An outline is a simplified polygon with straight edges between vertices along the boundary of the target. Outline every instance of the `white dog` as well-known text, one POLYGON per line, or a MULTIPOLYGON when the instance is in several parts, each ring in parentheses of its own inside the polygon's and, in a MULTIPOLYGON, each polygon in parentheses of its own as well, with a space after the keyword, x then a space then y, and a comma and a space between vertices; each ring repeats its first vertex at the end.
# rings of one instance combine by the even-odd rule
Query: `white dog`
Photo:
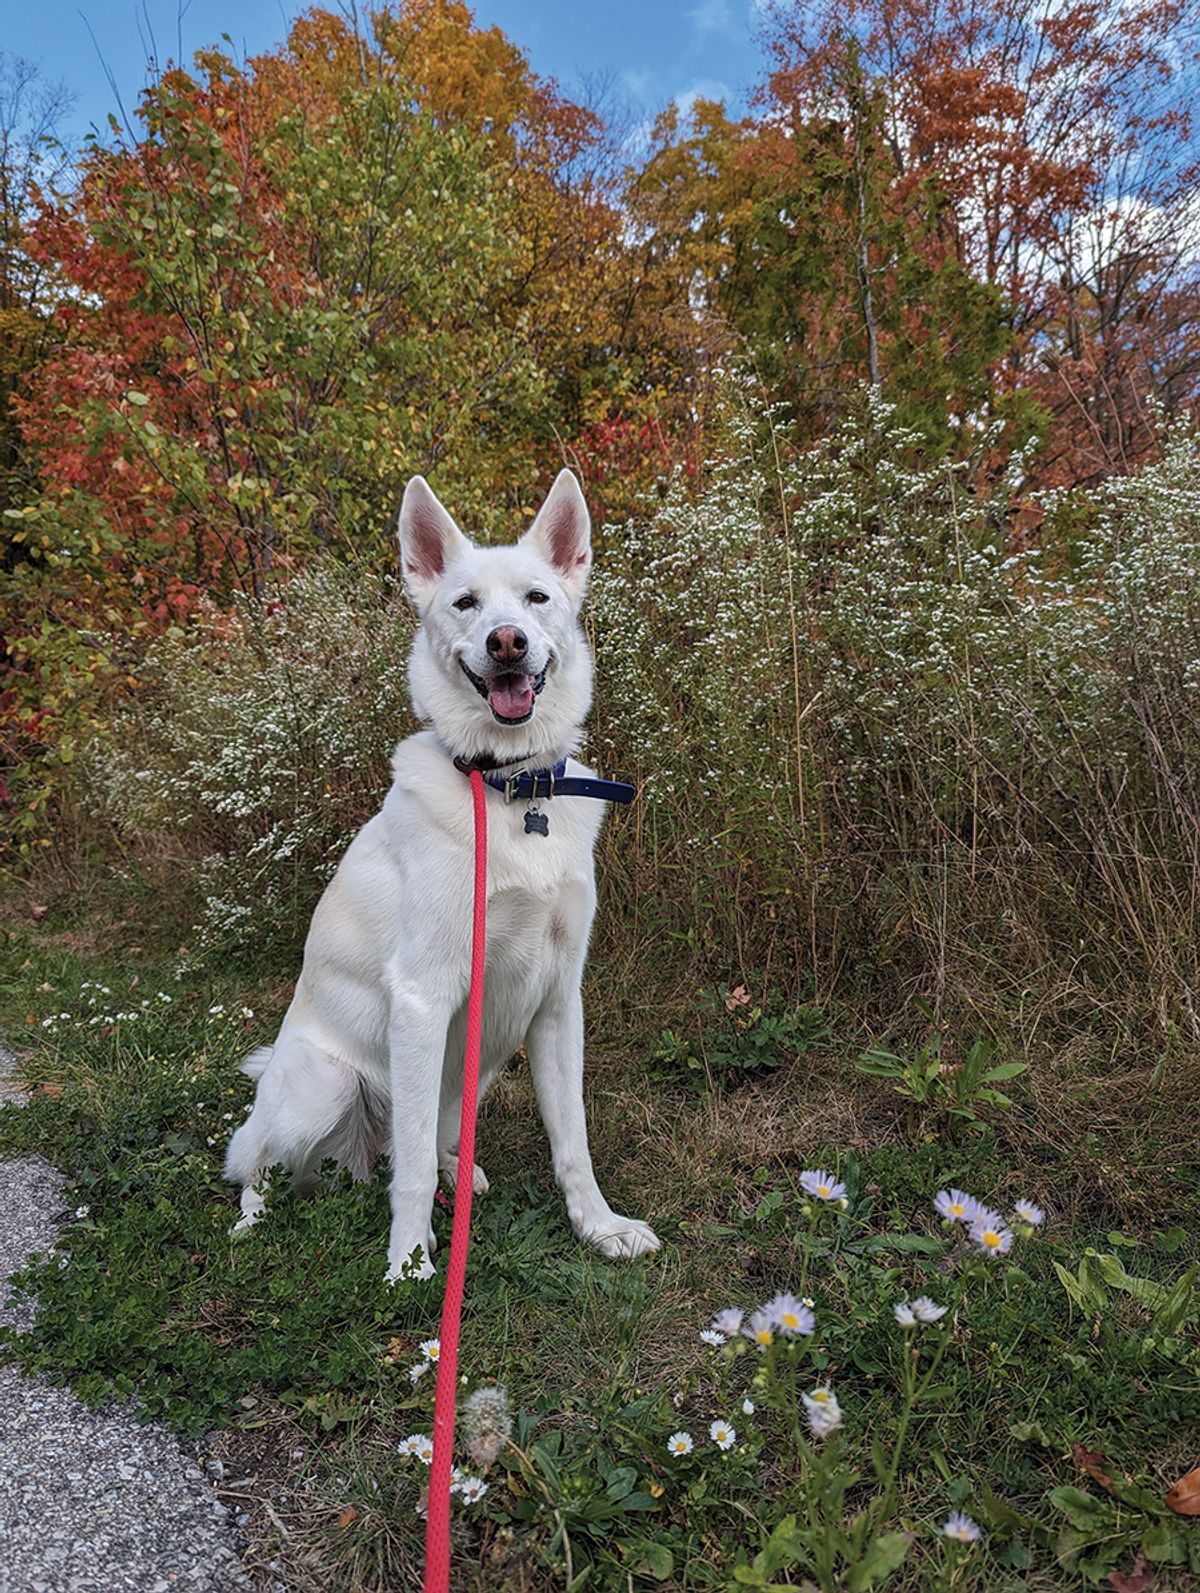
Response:
MULTIPOLYGON (((263 1208, 262 1181, 269 1168, 282 1163, 300 1188, 310 1188, 327 1157, 365 1178, 377 1154, 390 1150, 392 1174, 387 1278, 433 1274, 431 1213, 439 1169, 454 1175, 459 1131, 472 917, 473 827, 468 766, 488 770, 488 810, 487 947, 480 1096, 505 1060, 523 1045, 573 1228, 611 1257, 633 1257, 659 1248, 646 1223, 614 1214, 597 1185, 588 1148, 582 1091, 583 1049, 582 973, 595 903, 593 850, 606 796, 617 792, 571 761, 591 699, 591 660, 577 619, 590 566, 590 520, 577 480, 563 470, 530 529, 514 547, 477 548, 463 536, 422 477, 409 482, 398 519, 403 574, 421 621, 409 664, 413 707, 432 726, 400 743, 393 760, 394 781, 380 813, 357 835, 314 912, 296 992, 274 1045, 251 1054, 244 1068, 259 1080, 253 1111, 231 1140, 224 1172, 242 1185, 240 1228, 251 1225, 263 1208), (594 787, 585 794, 547 796, 551 769, 559 782, 594 787), (540 772, 537 782, 514 780, 525 769, 540 772)), ((476 1166, 473 1188, 482 1194, 488 1181, 476 1166)))

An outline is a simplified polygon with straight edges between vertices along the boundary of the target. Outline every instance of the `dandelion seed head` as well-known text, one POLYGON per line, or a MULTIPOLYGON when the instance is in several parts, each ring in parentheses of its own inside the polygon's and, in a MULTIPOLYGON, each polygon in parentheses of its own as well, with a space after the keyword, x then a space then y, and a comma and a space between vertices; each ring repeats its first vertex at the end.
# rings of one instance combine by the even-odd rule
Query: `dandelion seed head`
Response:
POLYGON ((508 1444, 513 1430, 506 1389, 499 1385, 478 1387, 463 1403, 461 1417, 464 1446, 473 1461, 485 1469, 492 1464, 508 1444))
POLYGON ((802 1396, 810 1431, 815 1439, 822 1440, 843 1426, 843 1414, 836 1396, 832 1390, 825 1386, 820 1386, 802 1396))

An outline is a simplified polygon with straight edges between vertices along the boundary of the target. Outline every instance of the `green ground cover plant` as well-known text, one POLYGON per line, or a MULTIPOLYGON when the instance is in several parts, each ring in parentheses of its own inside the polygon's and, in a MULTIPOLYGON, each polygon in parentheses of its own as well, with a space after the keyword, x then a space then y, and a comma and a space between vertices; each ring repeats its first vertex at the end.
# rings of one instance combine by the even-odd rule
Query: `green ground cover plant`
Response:
MULTIPOLYGON (((469 1396, 491 1389, 510 1427, 482 1466, 464 1444, 455 1508, 456 1558, 466 1587, 572 1587, 1081 1587, 1148 1563, 1168 1579, 1196 1571, 1196 1532, 1163 1504, 1167 1484, 1186 1467, 1200 1407, 1193 1224, 1129 1218, 1137 1202, 1107 1200, 1046 1138, 980 1132, 951 1140, 905 1130, 883 1088, 859 1075, 837 1027, 818 1047, 706 1093, 677 1080, 646 1105, 638 1049, 602 1043, 594 1066, 624 1128, 596 1153, 649 1202, 668 1248, 652 1265, 615 1266, 579 1247, 561 1214, 526 1081, 509 1074, 484 1113, 482 1142, 493 1185, 475 1217, 463 1364, 469 1396), (832 1069, 865 1116, 854 1146, 825 1139, 813 1084, 832 1069), (989 1255, 945 1207, 960 1187, 994 1196, 999 1249, 989 1255), (754 1110, 771 1120, 770 1144, 708 1141, 705 1119, 754 1110)), ((127 1397, 190 1433, 220 1426, 305 1451, 308 1572, 346 1589, 408 1586, 422 1558, 422 1441, 431 1429, 439 1292, 382 1285, 386 1181, 355 1184, 333 1173, 315 1200, 276 1192, 267 1221, 244 1241, 228 1235, 236 1205, 219 1172, 225 1143, 250 1098, 235 1061, 278 1017, 279 995, 248 971, 218 980, 149 955, 81 956, 41 930, 7 937, 2 985, 10 1031, 22 1015, 29 1103, 0 1111, 0 1147, 47 1152, 72 1175, 56 1254, 33 1261, 17 1282, 41 1304, 35 1333, 5 1345, 25 1365, 71 1381, 85 1398, 127 1397)))

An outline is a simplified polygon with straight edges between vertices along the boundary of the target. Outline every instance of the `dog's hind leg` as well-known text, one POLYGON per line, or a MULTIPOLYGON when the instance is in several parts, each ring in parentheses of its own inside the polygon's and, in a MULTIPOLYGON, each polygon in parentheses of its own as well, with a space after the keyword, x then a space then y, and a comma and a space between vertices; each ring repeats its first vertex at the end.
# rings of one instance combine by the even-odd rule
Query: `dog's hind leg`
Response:
POLYGON ((242 1184, 241 1215, 233 1231, 248 1229, 263 1212, 265 1180, 271 1168, 282 1164, 292 1175, 293 1184, 305 1193, 313 1188, 322 1162, 332 1158, 358 1178, 369 1173, 373 1134, 370 1116, 358 1075, 310 1043, 299 1039, 277 1044, 261 1075, 251 1114, 232 1136, 225 1161, 225 1178, 242 1184))
MULTIPOLYGON (((439 1108, 437 1136, 439 1170, 444 1180, 453 1188, 457 1180, 462 1109, 462 1087, 460 1081, 456 1089, 448 1091, 444 1089, 439 1108)), ((474 1163, 472 1187, 475 1195, 487 1194, 489 1181, 482 1167, 474 1163)), ((494 1066, 483 1069, 478 1086, 478 1100, 480 1104, 499 1068, 494 1066)))

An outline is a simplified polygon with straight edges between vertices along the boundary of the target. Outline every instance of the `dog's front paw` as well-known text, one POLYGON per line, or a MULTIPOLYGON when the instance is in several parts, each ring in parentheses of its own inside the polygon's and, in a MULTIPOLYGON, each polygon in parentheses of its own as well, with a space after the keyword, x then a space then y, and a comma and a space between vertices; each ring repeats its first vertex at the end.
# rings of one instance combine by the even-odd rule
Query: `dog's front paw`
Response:
POLYGON ((388 1269, 385 1275, 385 1282, 390 1285, 400 1281, 424 1281, 434 1276, 436 1270, 425 1247, 417 1245, 411 1252, 398 1258, 389 1257, 388 1269))
POLYGON ((647 1223, 611 1213, 607 1218, 580 1228, 581 1237, 593 1244, 607 1257, 614 1259, 628 1259, 658 1251, 661 1242, 647 1223))

